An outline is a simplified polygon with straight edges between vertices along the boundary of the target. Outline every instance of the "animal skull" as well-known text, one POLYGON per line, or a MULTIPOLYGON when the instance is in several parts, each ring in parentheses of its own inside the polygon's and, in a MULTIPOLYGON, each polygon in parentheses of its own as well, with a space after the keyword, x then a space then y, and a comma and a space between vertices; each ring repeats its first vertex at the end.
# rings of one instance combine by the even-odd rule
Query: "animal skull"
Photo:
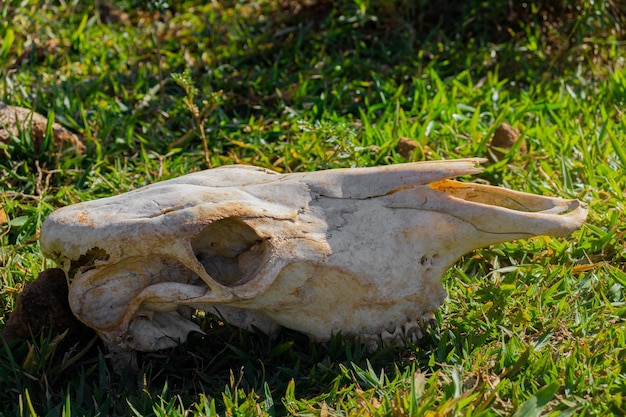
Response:
POLYGON ((189 318, 194 309, 207 310, 242 328, 257 328, 271 335, 282 325, 305 333, 317 340, 326 340, 335 332, 367 338, 414 339, 420 336, 420 323, 440 306, 447 296, 439 280, 462 254, 491 244, 539 235, 565 235, 580 227, 588 211, 580 201, 538 196, 474 183, 461 183, 448 179, 478 172, 481 158, 302 173, 284 174, 247 166, 230 166, 194 173, 141 188, 121 195, 74 205, 57 210, 45 221, 41 233, 41 249, 63 267, 70 281, 69 300, 73 312, 82 322, 95 329, 111 348, 150 351, 174 346, 186 340, 190 331, 201 331, 189 318))

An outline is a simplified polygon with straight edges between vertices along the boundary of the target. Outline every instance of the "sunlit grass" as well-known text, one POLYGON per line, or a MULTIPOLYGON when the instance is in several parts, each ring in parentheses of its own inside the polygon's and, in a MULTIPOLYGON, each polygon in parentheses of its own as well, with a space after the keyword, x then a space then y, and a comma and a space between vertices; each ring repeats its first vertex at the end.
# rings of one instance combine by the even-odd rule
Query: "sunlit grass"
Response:
POLYGON ((437 324, 418 345, 405 348, 382 346, 373 353, 339 335, 326 344, 312 344, 301 334, 286 330, 276 341, 225 326, 200 313, 196 318, 208 335, 193 335, 188 343, 170 351, 139 355, 140 372, 113 373, 102 352, 60 351, 62 339, 44 336, 0 347, 0 415, 208 415, 537 416, 625 416, 626 346, 625 152, 623 107, 626 97, 622 25, 603 2, 581 2, 581 10, 530 1, 511 21, 507 2, 468 2, 462 7, 400 1, 309 2, 300 7, 296 2, 266 0, 258 2, 184 2, 166 9, 162 3, 117 2, 128 14, 118 23, 92 4, 8 1, 0 5, 0 100, 48 115, 85 138, 87 153, 54 149, 51 142, 36 150, 26 131, 0 147, 0 260, 2 323, 6 322, 23 285, 54 264, 42 257, 37 242, 41 222, 57 207, 115 194, 208 167, 242 162, 287 172, 488 155, 488 143, 498 125, 506 122, 520 131, 528 152, 510 151, 501 162, 488 164, 478 180, 527 192, 580 199, 590 206, 587 224, 568 238, 536 238, 501 244, 466 255, 443 279, 449 298, 436 314, 437 324), (401 136, 416 141, 416 149, 406 159, 397 148, 401 136))

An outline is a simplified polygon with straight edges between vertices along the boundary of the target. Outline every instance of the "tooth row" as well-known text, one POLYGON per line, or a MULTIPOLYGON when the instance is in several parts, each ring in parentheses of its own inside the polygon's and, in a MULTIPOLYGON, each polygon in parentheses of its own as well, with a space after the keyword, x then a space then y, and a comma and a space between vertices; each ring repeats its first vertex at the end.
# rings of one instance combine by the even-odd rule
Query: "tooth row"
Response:
POLYGON ((392 333, 386 330, 379 335, 379 339, 385 342, 389 342, 396 341, 399 345, 404 345, 408 343, 415 344, 423 337, 423 329, 430 327, 435 323, 434 312, 428 312, 416 319, 410 320, 402 325, 396 327, 392 333))
POLYGON ((374 352, 381 342, 385 343, 396 342, 398 346, 405 346, 408 344, 416 344, 424 335, 423 331, 436 325, 435 313, 431 311, 425 313, 416 319, 409 320, 401 326, 397 326, 392 332, 385 330, 377 335, 361 335, 360 340, 366 344, 366 349, 374 352))

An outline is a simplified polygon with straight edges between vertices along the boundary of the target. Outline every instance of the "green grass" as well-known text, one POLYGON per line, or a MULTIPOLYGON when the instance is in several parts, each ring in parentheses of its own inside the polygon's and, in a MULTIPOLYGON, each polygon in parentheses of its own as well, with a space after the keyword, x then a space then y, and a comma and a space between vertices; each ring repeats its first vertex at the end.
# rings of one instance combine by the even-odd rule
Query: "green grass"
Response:
POLYGON ((487 141, 502 121, 520 129, 529 149, 525 155, 512 150, 501 163, 489 165, 479 178, 489 183, 538 194, 578 198, 590 204, 588 223, 568 238, 537 238, 498 245, 466 255, 443 279, 450 298, 437 312, 437 326, 416 346, 401 348, 383 346, 370 354, 358 343, 338 336, 324 344, 311 344, 303 335, 287 330, 275 341, 226 326, 200 315, 197 319, 208 332, 171 351, 139 355, 140 371, 114 375, 101 351, 62 350, 62 340, 44 336, 0 348, 0 415, 145 415, 168 416, 208 415, 537 416, 621 416, 626 414, 626 260, 625 237, 626 83, 623 20, 606 2, 529 2, 510 10, 507 2, 467 1, 464 6, 420 1, 311 1, 309 7, 278 0, 213 2, 186 1, 171 7, 129 0, 116 3, 128 12, 126 21, 110 24, 93 4, 9 1, 0 4, 0 100, 48 115, 86 138, 86 155, 55 149, 50 140, 35 150, 26 131, 0 147, 0 206, 8 221, 0 223, 1 324, 8 318, 20 288, 53 263, 43 258, 37 243, 39 226, 50 212, 65 205, 111 195, 211 166, 243 162, 286 172, 407 162, 397 151, 400 136, 420 142, 410 160, 487 156, 487 141), (32 47, 56 38, 59 46, 38 58, 32 47))

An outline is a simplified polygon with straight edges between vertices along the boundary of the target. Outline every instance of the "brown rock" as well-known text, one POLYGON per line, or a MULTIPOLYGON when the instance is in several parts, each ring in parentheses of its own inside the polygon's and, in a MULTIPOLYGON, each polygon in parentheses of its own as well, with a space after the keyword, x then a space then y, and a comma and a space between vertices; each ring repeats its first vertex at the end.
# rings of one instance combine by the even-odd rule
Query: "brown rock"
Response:
MULTIPOLYGON (((36 150, 38 151, 46 135, 47 118, 29 109, 20 107, 10 106, 4 103, 0 102, 0 142, 9 144, 11 136, 17 136, 20 131, 29 130, 36 150)), ((52 127, 54 139, 55 148, 59 150, 68 144, 74 147, 78 153, 83 153, 85 149, 85 145, 79 137, 57 123, 53 123, 52 127)))
POLYGON ((412 139, 405 137, 400 137, 397 150, 400 155, 408 160, 410 158, 412 153, 415 149, 420 147, 421 145, 420 143, 412 139))
MULTIPOLYGON (((520 137, 520 131, 505 123, 503 123, 496 128, 493 136, 487 145, 489 158, 492 162, 496 162, 502 159, 505 155, 516 143, 520 137)), ((527 152, 525 140, 524 142, 523 138, 518 151, 521 155, 527 152)))
POLYGON ((83 330, 85 326, 77 320, 71 311, 68 299, 68 287, 66 277, 63 270, 56 268, 42 271, 36 280, 27 284, 18 296, 15 308, 10 315, 2 334, 6 341, 27 340, 33 335, 37 336, 50 334, 54 337, 60 335, 68 329, 67 339, 76 338, 83 330))

